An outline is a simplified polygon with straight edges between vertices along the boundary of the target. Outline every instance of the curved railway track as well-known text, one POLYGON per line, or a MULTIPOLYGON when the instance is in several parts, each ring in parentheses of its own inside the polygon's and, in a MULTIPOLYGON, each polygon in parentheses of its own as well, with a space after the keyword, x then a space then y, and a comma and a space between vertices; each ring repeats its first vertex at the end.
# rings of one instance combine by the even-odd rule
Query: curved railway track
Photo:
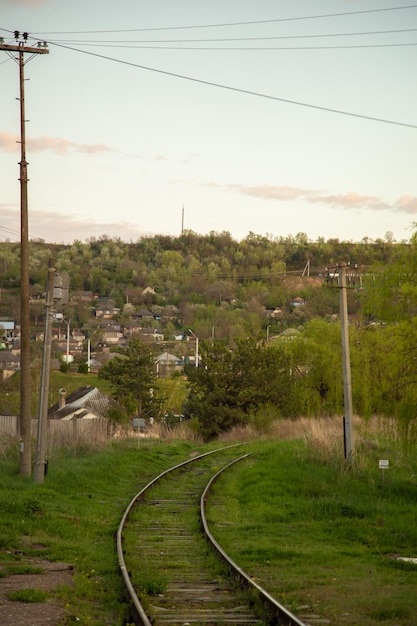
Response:
POLYGON ((163 472, 142 489, 131 501, 122 518, 117 533, 117 549, 120 567, 132 606, 132 619, 142 626, 158 626, 168 624, 194 625, 198 624, 211 625, 224 624, 249 625, 276 624, 284 626, 307 626, 258 585, 223 551, 210 532, 205 513, 205 503, 210 494, 211 486, 221 473, 236 462, 247 458, 247 454, 239 456, 235 446, 227 446, 190 459, 163 472))

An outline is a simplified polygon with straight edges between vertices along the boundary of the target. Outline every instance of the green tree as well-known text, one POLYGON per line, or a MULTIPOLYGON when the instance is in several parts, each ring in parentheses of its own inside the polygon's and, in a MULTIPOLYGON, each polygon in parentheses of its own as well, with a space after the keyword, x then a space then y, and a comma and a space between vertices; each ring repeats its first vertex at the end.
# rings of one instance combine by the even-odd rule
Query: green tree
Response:
POLYGON ((120 354, 111 359, 99 372, 99 377, 109 381, 111 385, 114 398, 123 405, 129 415, 136 415, 146 418, 159 416, 162 402, 157 389, 157 377, 155 363, 152 353, 146 345, 135 339, 130 342, 127 348, 120 350, 120 354))
MULTIPOLYGON (((412 235, 409 246, 399 246, 395 249, 393 243, 384 243, 385 247, 397 251, 393 261, 383 266, 383 272, 379 266, 377 272, 370 272, 364 280, 364 288, 361 299, 364 315, 370 321, 384 321, 388 323, 396 323, 403 319, 407 319, 417 314, 417 231, 412 235)), ((390 252, 390 256, 394 256, 394 252, 390 252)))
POLYGON ((203 342, 200 353, 202 366, 198 368, 190 368, 188 372, 190 387, 190 392, 184 407, 184 412, 186 416, 197 420, 201 434, 208 440, 216 438, 220 433, 230 430, 234 426, 249 423, 257 411, 264 405, 275 406, 278 414, 286 403, 285 399, 291 392, 283 378, 286 378, 282 354, 268 348, 264 344, 253 339, 245 339, 236 341, 236 347, 232 352, 224 342, 203 342))

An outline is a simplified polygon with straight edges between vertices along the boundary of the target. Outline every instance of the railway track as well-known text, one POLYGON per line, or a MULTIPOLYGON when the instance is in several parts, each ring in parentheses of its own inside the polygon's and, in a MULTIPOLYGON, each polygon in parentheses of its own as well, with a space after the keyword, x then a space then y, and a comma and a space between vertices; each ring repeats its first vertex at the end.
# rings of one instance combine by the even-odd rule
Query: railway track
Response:
POLYGON ((117 534, 117 548, 120 567, 131 602, 134 622, 143 626, 160 626, 168 624, 195 625, 202 624, 206 626, 219 624, 252 625, 275 624, 285 626, 306 626, 251 579, 219 546, 210 532, 205 514, 205 504, 213 483, 230 465, 247 457, 240 454, 237 446, 228 446, 199 456, 173 467, 159 475, 133 498, 122 517, 117 534))

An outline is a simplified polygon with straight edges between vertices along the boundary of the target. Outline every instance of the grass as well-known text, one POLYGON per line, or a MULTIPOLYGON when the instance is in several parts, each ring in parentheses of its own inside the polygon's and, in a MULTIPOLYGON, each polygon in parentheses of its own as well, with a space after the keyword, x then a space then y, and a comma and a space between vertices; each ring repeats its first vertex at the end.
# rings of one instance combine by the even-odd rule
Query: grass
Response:
POLYGON ((14 563, 6 566, 0 565, 0 578, 4 578, 13 575, 38 574, 43 572, 43 568, 20 563, 14 563))
POLYGON ((54 593, 66 607, 67 619, 72 616, 74 622, 96 626, 110 625, 115 626, 125 623, 127 609, 116 554, 115 535, 122 513, 134 494, 162 470, 185 459, 195 451, 195 445, 187 442, 176 443, 142 442, 140 446, 134 440, 115 443, 96 451, 78 451, 75 457, 73 451, 62 451, 50 459, 48 475, 41 485, 19 475, 18 462, 12 450, 6 459, 0 460, 0 569, 3 576, 29 567, 32 557, 71 563, 74 567, 74 588, 63 588, 54 593))
MULTIPOLYGON (((330 420, 300 420, 296 422, 279 422, 268 438, 250 443, 254 454, 248 460, 234 466, 216 489, 216 506, 210 509, 215 535, 238 563, 295 613, 315 612, 337 625, 386 626, 411 626, 415 621, 415 591, 417 583, 417 566, 397 560, 396 556, 417 556, 417 469, 415 460, 403 456, 392 431, 382 438, 356 424, 356 463, 349 468, 343 461, 340 425, 330 420), (378 467, 379 458, 390 459, 390 468, 383 477, 378 467)), ((95 626, 121 626, 126 623, 127 612, 117 560, 115 535, 121 515, 134 494, 164 469, 188 458, 198 450, 208 450, 192 441, 134 441, 116 441, 98 450, 78 449, 53 452, 45 482, 41 485, 19 475, 18 457, 14 447, 0 457, 0 576, 33 571, 31 559, 39 558, 71 563, 74 567, 74 586, 53 593, 66 607, 68 621, 95 626)), ((164 581, 149 577, 148 584, 158 590, 164 581)), ((236 437, 241 440, 249 436, 242 431, 236 437)))
POLYGON ((29 603, 43 603, 47 601, 48 597, 48 593, 39 590, 33 589, 27 588, 29 589, 23 589, 15 592, 11 592, 7 594, 7 598, 12 601, 15 601, 29 603))
POLYGON ((263 443, 249 460, 236 466, 217 486, 214 498, 216 505, 208 509, 215 536, 230 555, 276 598, 296 613, 316 613, 336 624, 376 626, 382 623, 409 626, 415 623, 415 591, 417 583, 417 566, 397 560, 396 555, 417 556, 417 491, 416 470, 406 458, 400 463, 401 451, 391 448, 392 457, 397 456, 396 468, 384 480, 378 468, 380 449, 376 444, 366 463, 362 451, 358 449, 359 466, 346 467, 343 462, 330 463, 324 460, 319 448, 310 447, 300 440, 291 442, 263 443))

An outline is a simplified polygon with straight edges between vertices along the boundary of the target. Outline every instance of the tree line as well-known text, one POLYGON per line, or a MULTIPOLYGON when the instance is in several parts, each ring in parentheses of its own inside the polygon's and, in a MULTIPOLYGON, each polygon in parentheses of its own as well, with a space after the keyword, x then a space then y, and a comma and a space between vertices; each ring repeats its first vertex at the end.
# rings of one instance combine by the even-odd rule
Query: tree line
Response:
MULTIPOLYGON (((408 243, 395 243, 388 235, 384 241, 352 243, 320 240, 311 243, 303 234, 286 238, 270 238, 251 234, 238 243, 227 233, 213 233, 205 236, 186 231, 181 237, 153 236, 130 244, 105 237, 67 246, 53 246, 32 242, 30 268, 32 289, 41 291, 46 274, 47 258, 54 255, 58 269, 70 273, 72 290, 85 289, 111 298, 123 308, 127 300, 135 306, 145 305, 162 312, 166 306, 174 307, 178 315, 171 318, 172 329, 192 327, 200 338, 201 367, 188 369, 189 393, 183 411, 208 440, 234 425, 252 423, 261 428, 273 418, 343 414, 343 399, 338 287, 325 279, 325 267, 342 260, 358 264, 362 279, 349 290, 350 339, 354 412, 366 418, 374 414, 396 417, 407 443, 416 441, 417 431, 417 235, 413 235, 408 243), (290 277, 301 272, 307 261, 318 279, 291 282, 290 277), (290 302, 294 295, 302 297, 307 305, 291 309, 290 302), (283 307, 283 317, 270 318, 267 310, 283 307), (154 287, 155 294, 142 295, 147 285, 154 287)), ((143 375, 144 389, 139 389, 132 377, 132 371, 152 362, 146 348, 132 345, 120 360, 111 361, 101 375, 115 383, 115 395, 125 402, 126 411, 154 412, 159 398, 149 393, 156 381, 143 375), (139 350, 135 357, 128 351, 139 350)), ((1 286, 7 290, 18 288, 18 246, 0 243, 1 286)), ((151 324, 160 324, 162 320, 152 319, 151 324)))
MULTIPOLYGON (((174 303, 200 301, 217 303, 244 294, 248 286, 262 284, 272 291, 287 272, 301 272, 308 262, 315 273, 322 273, 325 267, 343 261, 350 261, 362 267, 386 267, 404 253, 409 243, 393 243, 387 233, 386 240, 371 241, 365 238, 361 243, 343 242, 336 239, 310 241, 304 233, 285 237, 270 237, 249 233, 245 239, 237 241, 227 232, 200 235, 187 230, 179 237, 157 235, 140 239, 136 242, 127 242, 105 236, 83 242, 77 240, 71 245, 48 244, 37 241, 30 241, 29 271, 32 294, 44 292, 49 257, 54 257, 58 271, 70 272, 72 291, 85 290, 113 298, 120 304, 126 302, 126 294, 132 302, 139 301, 143 288, 149 285, 154 286, 161 299, 174 303)), ((4 242, 0 244, 0 279, 2 288, 19 287, 20 244, 4 242)))

